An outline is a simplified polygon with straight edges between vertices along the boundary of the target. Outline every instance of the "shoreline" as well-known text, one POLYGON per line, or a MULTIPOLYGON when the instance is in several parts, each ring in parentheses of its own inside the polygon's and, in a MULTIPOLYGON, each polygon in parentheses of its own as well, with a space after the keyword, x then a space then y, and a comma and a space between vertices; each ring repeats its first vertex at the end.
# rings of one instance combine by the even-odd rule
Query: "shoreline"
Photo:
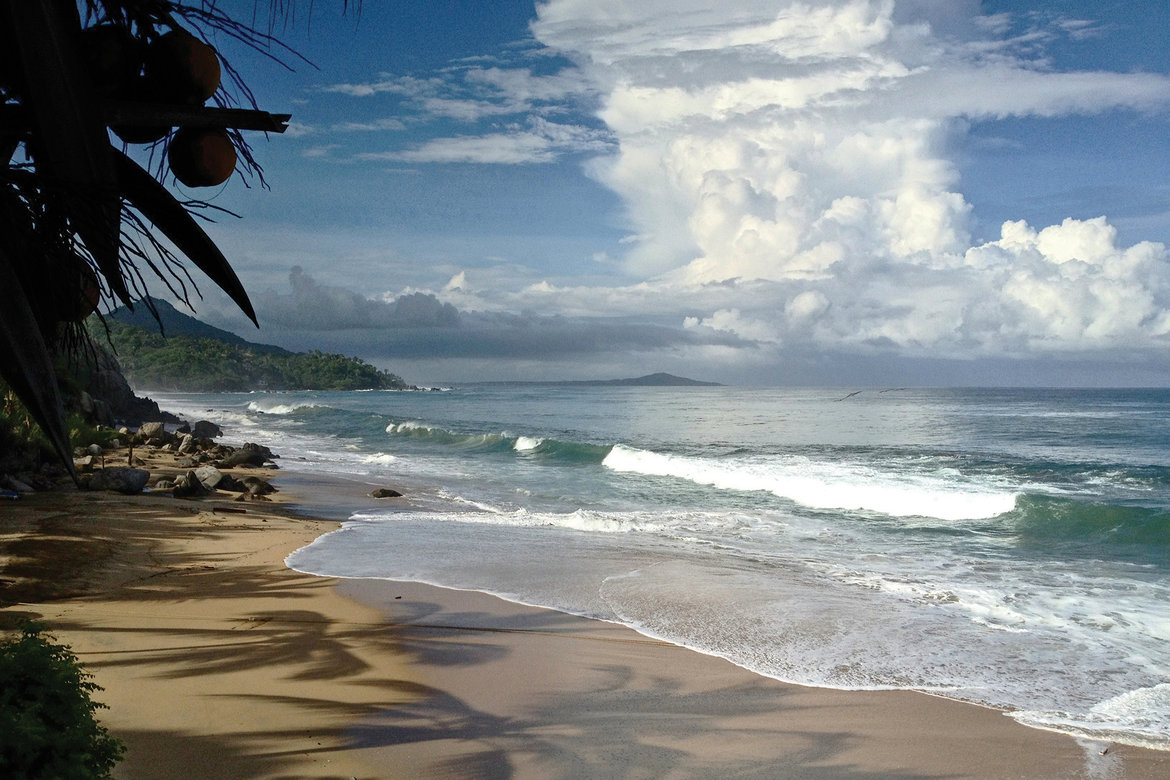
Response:
POLYGON ((135 496, 67 490, 29 495, 0 508, 0 553, 5 601, 0 617, 7 628, 20 616, 38 615, 96 677, 100 720, 130 748, 115 777, 684 777, 728 775, 803 777, 1160 777, 1170 770, 1170 753, 1118 745, 1108 747, 1021 725, 997 710, 913 691, 839 691, 781 683, 715 657, 642 635, 625 626, 504 600, 484 593, 393 580, 344 580, 303 574, 284 566, 286 556, 340 524, 312 517, 312 506, 338 492, 352 496, 356 483, 313 474, 309 482, 333 485, 305 501, 299 475, 286 481, 275 472, 281 504, 239 504, 222 499, 179 500, 154 494, 135 496))

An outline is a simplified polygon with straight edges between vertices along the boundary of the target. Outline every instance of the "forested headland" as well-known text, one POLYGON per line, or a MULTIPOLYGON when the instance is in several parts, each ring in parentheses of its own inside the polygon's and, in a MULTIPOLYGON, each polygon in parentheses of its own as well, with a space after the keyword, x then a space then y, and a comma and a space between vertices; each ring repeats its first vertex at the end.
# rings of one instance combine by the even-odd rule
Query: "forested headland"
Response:
POLYGON ((196 392, 233 392, 257 390, 319 390, 410 389, 409 385, 400 377, 369 364, 359 358, 321 352, 296 353, 277 348, 241 341, 230 343, 214 338, 175 333, 166 336, 107 317, 104 325, 95 317, 88 323, 91 333, 99 343, 104 343, 108 327, 109 341, 123 375, 136 388, 161 391, 196 392))

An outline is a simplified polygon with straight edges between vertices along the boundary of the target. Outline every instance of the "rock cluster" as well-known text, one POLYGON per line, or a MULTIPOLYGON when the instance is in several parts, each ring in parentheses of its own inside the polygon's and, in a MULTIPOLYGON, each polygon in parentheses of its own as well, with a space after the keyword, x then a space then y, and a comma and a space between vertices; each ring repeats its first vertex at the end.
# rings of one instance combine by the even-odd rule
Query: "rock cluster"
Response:
MULTIPOLYGON (((214 438, 223 433, 215 423, 200 421, 191 426, 185 423, 172 430, 162 421, 143 422, 135 432, 123 427, 120 432, 129 448, 128 466, 113 466, 106 463, 106 453, 98 444, 75 452, 74 464, 83 488, 94 490, 112 490, 128 494, 141 492, 151 480, 150 471, 137 467, 146 463, 134 455, 136 446, 139 453, 165 452, 175 454, 174 466, 188 470, 174 478, 158 477, 151 486, 154 491, 169 491, 173 496, 183 498, 204 496, 220 491, 240 493, 236 500, 269 500, 265 497, 276 490, 270 483, 254 475, 239 480, 222 469, 251 468, 278 468, 273 461, 278 457, 267 447, 249 442, 237 448, 215 442, 214 438)), ((113 446, 123 446, 121 440, 114 440, 113 446)))

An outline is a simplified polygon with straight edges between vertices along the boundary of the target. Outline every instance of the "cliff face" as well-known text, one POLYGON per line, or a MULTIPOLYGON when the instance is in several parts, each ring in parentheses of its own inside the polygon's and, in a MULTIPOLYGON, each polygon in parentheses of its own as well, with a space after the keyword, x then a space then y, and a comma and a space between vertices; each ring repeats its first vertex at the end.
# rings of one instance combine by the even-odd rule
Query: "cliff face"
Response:
POLYGON ((136 427, 144 422, 157 421, 178 423, 180 418, 161 410, 156 402, 148 398, 136 396, 120 369, 116 359, 101 345, 95 344, 95 353, 75 362, 64 369, 60 380, 67 412, 78 412, 92 425, 136 427))

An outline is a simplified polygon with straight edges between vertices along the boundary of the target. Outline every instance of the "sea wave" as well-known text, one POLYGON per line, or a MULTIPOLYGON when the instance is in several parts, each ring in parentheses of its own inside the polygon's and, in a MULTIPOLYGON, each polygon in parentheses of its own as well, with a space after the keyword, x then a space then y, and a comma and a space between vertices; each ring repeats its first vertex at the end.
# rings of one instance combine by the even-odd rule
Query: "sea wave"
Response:
POLYGON ((291 415, 303 410, 329 408, 321 404, 310 402, 298 402, 288 403, 268 399, 261 401, 250 401, 246 407, 250 411, 264 414, 281 415, 291 415))
POLYGON ((507 452, 538 459, 545 458, 571 462, 600 463, 611 450, 610 446, 524 435, 515 435, 506 431, 466 433, 460 432, 414 420, 400 422, 391 422, 385 428, 385 432, 392 435, 465 450, 507 452))
POLYGON ((1021 547, 1086 558, 1100 558, 1107 552, 1109 558, 1120 558, 1136 563, 1170 565, 1170 513, 1145 507, 1084 501, 1061 496, 1027 495, 1021 497, 1015 510, 1006 518, 1021 547))
POLYGON ((811 508, 868 511, 898 517, 927 517, 945 520, 970 520, 994 517, 1010 511, 1016 506, 1018 491, 993 486, 966 479, 956 470, 949 468, 936 473, 895 470, 884 471, 867 464, 818 461, 799 456, 781 456, 762 461, 702 458, 658 453, 618 445, 605 457, 603 464, 614 471, 682 479, 727 490, 764 491, 811 508))

